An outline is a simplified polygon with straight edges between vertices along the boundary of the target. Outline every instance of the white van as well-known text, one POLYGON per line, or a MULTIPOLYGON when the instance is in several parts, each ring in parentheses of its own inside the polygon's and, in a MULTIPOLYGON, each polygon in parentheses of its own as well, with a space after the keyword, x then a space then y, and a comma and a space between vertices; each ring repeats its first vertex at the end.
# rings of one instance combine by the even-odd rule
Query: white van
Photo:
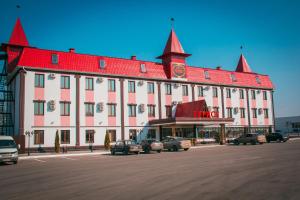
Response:
POLYGON ((18 149, 16 144, 13 138, 9 136, 0 136, 0 162, 12 162, 15 164, 17 164, 18 160, 18 149))

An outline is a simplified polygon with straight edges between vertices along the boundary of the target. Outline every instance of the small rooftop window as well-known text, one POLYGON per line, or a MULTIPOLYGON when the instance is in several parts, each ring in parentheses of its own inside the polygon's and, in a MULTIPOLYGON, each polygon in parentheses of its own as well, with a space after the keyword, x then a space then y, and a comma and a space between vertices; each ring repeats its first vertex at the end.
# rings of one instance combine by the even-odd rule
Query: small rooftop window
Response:
POLYGON ((261 84, 261 81, 259 77, 257 75, 256 78, 256 82, 259 84, 261 84))
POLYGON ((231 79, 234 83, 235 82, 237 81, 235 74, 231 74, 230 77, 231 75, 231 79))
POLYGON ((51 60, 52 64, 58 64, 59 60, 59 58, 57 54, 52 54, 51 56, 51 60))
POLYGON ((205 79, 210 79, 210 76, 208 71, 206 69, 204 72, 205 79))
POLYGON ((105 60, 101 60, 103 59, 99 60, 99 65, 101 69, 105 69, 106 65, 105 60))
POLYGON ((140 70, 142 73, 146 73, 147 72, 146 67, 146 65, 144 63, 140 65, 140 70))

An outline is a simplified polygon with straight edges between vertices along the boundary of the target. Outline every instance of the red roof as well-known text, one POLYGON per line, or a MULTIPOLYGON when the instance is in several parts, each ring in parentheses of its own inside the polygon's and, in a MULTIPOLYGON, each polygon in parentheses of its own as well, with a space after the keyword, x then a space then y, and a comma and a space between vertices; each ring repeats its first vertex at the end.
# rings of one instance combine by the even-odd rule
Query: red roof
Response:
POLYGON ((14 28, 9 41, 9 44, 24 46, 29 46, 29 44, 24 31, 20 20, 19 17, 17 20, 14 28))
MULTIPOLYGON (((30 68, 65 71, 91 73, 137 77, 168 80, 163 64, 154 62, 135 60, 91 55, 74 53, 40 49, 37 48, 25 47, 19 60, 18 65, 30 68), (59 59, 59 64, 51 64, 51 54, 57 54, 59 59), (106 65, 105 69, 100 69, 99 64, 99 60, 105 60, 106 65), (147 73, 141 73, 140 66, 142 63, 146 65, 147 73)), ((187 81, 221 85, 227 85, 251 87, 258 87, 272 89, 273 86, 269 76, 252 73, 245 73, 230 71, 206 68, 187 66, 187 81), (208 71, 210 78, 205 80, 204 71, 208 71), (236 82, 231 79, 232 73, 236 78, 236 82), (260 78, 260 83, 257 82, 256 77, 260 78)))
POLYGON ((236 70, 238 72, 246 72, 251 73, 252 71, 247 62, 244 56, 242 55, 244 54, 241 54, 236 70))

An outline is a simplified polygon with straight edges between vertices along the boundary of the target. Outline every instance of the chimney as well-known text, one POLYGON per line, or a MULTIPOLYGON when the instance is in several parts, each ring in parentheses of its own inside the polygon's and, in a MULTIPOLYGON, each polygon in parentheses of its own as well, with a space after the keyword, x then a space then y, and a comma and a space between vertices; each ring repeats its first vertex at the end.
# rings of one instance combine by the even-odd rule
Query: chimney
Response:
POLYGON ((134 54, 132 57, 131 55, 131 60, 136 60, 136 56, 134 54))
POLYGON ((216 69, 218 70, 222 70, 221 66, 217 66, 216 69))
POLYGON ((69 51, 71 53, 75 53, 75 48, 70 48, 69 51))

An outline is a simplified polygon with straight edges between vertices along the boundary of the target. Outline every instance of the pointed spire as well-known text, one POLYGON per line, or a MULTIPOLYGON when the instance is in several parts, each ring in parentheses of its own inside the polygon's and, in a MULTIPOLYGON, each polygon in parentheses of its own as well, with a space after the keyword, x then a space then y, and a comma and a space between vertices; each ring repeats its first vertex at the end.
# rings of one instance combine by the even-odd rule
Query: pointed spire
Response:
POLYGON ((168 38, 168 40, 164 49, 163 55, 162 55, 156 58, 161 58, 165 56, 166 55, 173 53, 178 54, 180 54, 186 57, 190 56, 190 54, 186 54, 183 49, 181 44, 173 28, 172 28, 168 38))
POLYGON ((28 40, 27 39, 23 28, 19 17, 17 20, 14 28, 9 41, 9 44, 24 46, 29 46, 28 40))
POLYGON ((252 71, 245 58, 243 55, 244 54, 241 54, 237 67, 235 71, 240 72, 245 72, 252 73, 252 71))

